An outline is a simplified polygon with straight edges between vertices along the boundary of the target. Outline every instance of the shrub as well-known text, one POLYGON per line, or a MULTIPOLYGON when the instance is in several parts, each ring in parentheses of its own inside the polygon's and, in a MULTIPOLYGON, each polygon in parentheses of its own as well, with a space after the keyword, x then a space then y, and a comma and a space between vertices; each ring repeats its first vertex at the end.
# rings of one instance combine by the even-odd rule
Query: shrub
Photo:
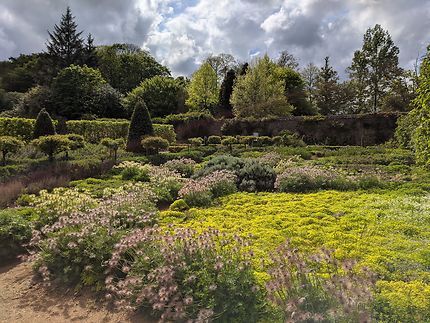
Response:
POLYGON ((396 142, 401 148, 412 149, 414 148, 414 135, 417 129, 418 125, 418 117, 416 112, 417 111, 413 110, 406 115, 399 117, 397 121, 397 126, 394 137, 396 142))
POLYGON ((180 158, 178 159, 174 159, 166 162, 163 166, 168 168, 168 169, 176 171, 181 174, 185 177, 191 177, 194 173, 194 169, 196 165, 195 161, 189 158, 180 158))
POLYGON ((142 145, 145 149, 147 154, 158 154, 160 149, 161 150, 165 150, 169 147, 169 143, 167 140, 160 137, 145 137, 141 142, 142 145))
POLYGON ((19 148, 23 146, 24 145, 22 141, 14 137, 8 136, 0 136, 0 150, 2 153, 2 165, 6 165, 6 157, 8 154, 17 152, 19 148))
POLYGON ((366 268, 362 269, 361 275, 356 273, 353 261, 338 262, 330 252, 325 250, 320 254, 306 257, 302 255, 287 242, 279 247, 271 257, 272 264, 269 271, 271 278, 267 284, 268 298, 282 310, 282 321, 293 320, 299 322, 322 321, 371 322, 371 303, 374 284, 372 275, 366 268), (323 277, 315 274, 315 269, 325 270, 323 277))
POLYGON ((61 135, 53 135, 49 136, 44 136, 39 138, 32 141, 32 144, 36 146, 41 151, 48 156, 51 161, 54 159, 54 155, 65 151, 69 150, 72 145, 72 141, 67 138, 67 136, 61 135))
POLYGON ((10 259, 21 253, 26 249, 22 246, 30 241, 32 233, 32 225, 33 215, 30 210, 20 209, 7 209, 3 210, 0 210, 0 257, 1 261, 10 259))
POLYGON ((258 147, 262 147, 269 146, 273 144, 272 138, 267 136, 258 136, 260 137, 256 137, 254 141, 254 145, 258 147))
POLYGON ((298 134, 289 132, 290 131, 284 131, 281 135, 281 142, 284 146, 299 147, 305 147, 306 145, 302 139, 300 138, 299 138, 298 134))
POLYGON ((132 115, 129 127, 127 142, 127 151, 138 152, 142 152, 141 141, 144 136, 153 136, 154 132, 150 115, 144 101, 139 100, 136 104, 132 115))
POLYGON ((178 199, 180 200, 177 200, 170 205, 169 210, 173 211, 177 211, 182 212, 188 210, 189 208, 188 204, 182 199, 178 199))
POLYGON ((33 132, 35 120, 34 119, 14 118, 0 118, 0 136, 11 136, 19 138, 26 141, 33 139, 33 132))
POLYGON ((140 163, 131 161, 126 161, 115 167, 113 168, 118 169, 121 171, 121 176, 123 180, 134 180, 138 181, 147 182, 150 180, 149 173, 150 173, 150 169, 149 165, 144 165, 140 163))
POLYGON ((33 138, 36 139, 42 136, 47 136, 56 134, 54 123, 49 114, 45 109, 42 109, 39 113, 36 120, 34 125, 33 138))
POLYGON ((218 145, 216 144, 221 144, 221 137, 219 136, 209 136, 207 142, 209 144, 218 145))
POLYGON ((229 147, 230 153, 231 151, 232 153, 233 145, 237 143, 237 141, 235 137, 227 136, 228 137, 224 137, 221 142, 222 145, 225 146, 229 147))
POLYGON ((185 229, 179 229, 170 235, 159 229, 147 228, 132 233, 117 245, 109 264, 112 273, 106 280, 108 298, 114 298, 119 306, 126 309, 137 309, 149 306, 162 321, 186 321, 187 319, 199 322, 211 321, 216 318, 220 322, 229 321, 233 318, 239 322, 255 322, 260 318, 263 299, 254 276, 249 252, 243 239, 237 238, 233 241, 224 237, 214 229, 199 235, 193 231, 185 229))
POLYGON ((270 166, 266 164, 258 162, 258 160, 249 160, 245 162, 245 163, 243 168, 239 171, 238 176, 240 181, 239 188, 241 190, 249 192, 264 191, 272 191, 273 189, 276 178, 275 170, 270 166))
POLYGON ((167 140, 170 143, 175 143, 176 141, 176 134, 173 126, 171 125, 155 124, 154 126, 153 124, 154 131, 154 135, 158 137, 160 137, 167 140))
POLYGON ((189 144, 194 147, 200 147, 204 142, 203 138, 198 137, 196 138, 189 138, 188 141, 189 144))
POLYGON ((194 207, 206 207, 211 205, 213 197, 209 187, 207 186, 205 182, 196 180, 190 179, 181 189, 178 194, 180 198, 184 200, 189 206, 194 207))
POLYGON ((133 228, 142 228, 153 224, 156 211, 154 204, 155 197, 148 189, 135 185, 121 190, 89 212, 84 210, 79 212, 73 212, 63 216, 55 223, 34 234, 32 240, 32 245, 41 250, 36 261, 36 266, 44 279, 54 278, 66 283, 94 286, 98 289, 103 289, 105 274, 107 267, 107 262, 111 257, 114 246, 127 231, 133 228))
POLYGON ((109 156, 113 158, 116 163, 117 158, 117 153, 119 149, 119 148, 123 147, 125 143, 124 141, 125 140, 121 138, 117 139, 103 138, 100 143, 109 150, 109 156))

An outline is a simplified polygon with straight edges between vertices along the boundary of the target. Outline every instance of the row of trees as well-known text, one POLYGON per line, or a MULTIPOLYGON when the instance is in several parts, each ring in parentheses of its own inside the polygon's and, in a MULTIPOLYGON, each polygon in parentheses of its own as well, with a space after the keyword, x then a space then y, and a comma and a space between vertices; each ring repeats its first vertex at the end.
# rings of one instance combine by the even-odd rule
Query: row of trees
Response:
POLYGON ((231 54, 210 55, 189 80, 182 77, 172 78, 167 67, 160 64, 147 52, 134 45, 120 44, 96 47, 91 35, 84 39, 75 22, 71 11, 69 7, 59 23, 49 35, 46 52, 29 55, 22 55, 7 62, 0 62, 0 111, 8 110, 4 114, 10 116, 34 117, 42 108, 46 108, 53 116, 74 119, 99 117, 130 118, 137 101, 144 100, 152 117, 161 117, 190 110, 203 111, 229 116, 233 114, 239 117, 252 116, 259 117, 268 116, 330 114, 344 114, 386 111, 408 111, 417 86, 417 72, 402 70, 398 64, 399 49, 395 46, 388 32, 378 25, 368 30, 364 36, 363 48, 355 52, 352 63, 348 70, 349 79, 341 82, 338 74, 332 66, 329 57, 325 58, 323 66, 319 67, 312 63, 301 69, 296 58, 285 50, 275 62, 266 56, 251 63, 240 64, 231 54))

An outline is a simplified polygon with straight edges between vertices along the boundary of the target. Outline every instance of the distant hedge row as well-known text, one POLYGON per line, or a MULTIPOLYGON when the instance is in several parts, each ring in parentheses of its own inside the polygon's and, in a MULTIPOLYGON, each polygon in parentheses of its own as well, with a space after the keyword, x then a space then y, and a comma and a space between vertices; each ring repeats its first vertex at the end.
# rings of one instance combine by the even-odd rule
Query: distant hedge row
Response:
MULTIPOLYGON (((115 139, 120 138, 126 138, 128 130, 129 121, 124 121, 92 120, 74 120, 66 122, 67 132, 82 135, 88 142, 97 143, 103 138, 107 137, 115 139)), ((0 136, 12 136, 20 138, 27 141, 32 139, 32 136, 35 119, 13 118, 0 118, 0 136)), ((168 125, 154 124, 154 131, 156 136, 159 136, 167 140, 172 143, 176 141, 176 134, 172 125, 168 125)))

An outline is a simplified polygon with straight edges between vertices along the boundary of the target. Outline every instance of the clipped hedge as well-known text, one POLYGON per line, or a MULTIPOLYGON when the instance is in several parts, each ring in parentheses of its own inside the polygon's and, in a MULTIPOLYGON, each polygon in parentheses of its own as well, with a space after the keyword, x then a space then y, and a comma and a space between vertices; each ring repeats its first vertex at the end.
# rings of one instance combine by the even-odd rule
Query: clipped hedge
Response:
MULTIPOLYGON (((126 138, 127 136, 129 121, 125 120, 116 120, 110 121, 105 119, 103 120, 72 120, 66 122, 67 128, 67 132, 82 135, 86 141, 93 143, 98 143, 101 139, 106 138, 118 139, 119 138, 126 138)), ((35 119, 13 118, 0 118, 0 136, 13 136, 28 141, 32 139, 35 119)), ((176 134, 172 125, 164 124, 154 124, 154 134, 167 140, 173 144, 176 140, 176 134)))

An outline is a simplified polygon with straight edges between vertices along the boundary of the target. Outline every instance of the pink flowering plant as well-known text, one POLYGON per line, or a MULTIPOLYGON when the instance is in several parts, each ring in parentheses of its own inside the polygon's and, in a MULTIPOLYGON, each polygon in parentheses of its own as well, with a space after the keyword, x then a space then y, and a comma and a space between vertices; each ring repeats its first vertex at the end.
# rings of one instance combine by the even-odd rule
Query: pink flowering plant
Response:
POLYGON ((212 229, 200 234, 190 229, 177 229, 171 233, 153 227, 136 230, 124 238, 116 245, 109 263, 109 274, 106 279, 107 298, 113 301, 120 308, 131 310, 140 309, 150 309, 154 315, 164 321, 182 321, 205 322, 214 321, 227 322, 233 318, 239 322, 256 322, 262 313, 264 305, 263 295, 259 288, 253 272, 252 255, 247 241, 237 236, 230 240, 217 230, 212 229))
POLYGON ((271 262, 269 270, 270 278, 266 285, 269 300, 278 308, 280 320, 288 322, 371 322, 372 305, 375 276, 366 268, 357 268, 355 261, 350 260, 338 261, 330 250, 324 250, 319 254, 307 256, 300 253, 287 241, 276 250, 271 256, 271 262))
POLYGON ((134 228, 142 228, 154 224, 157 212, 155 206, 156 197, 151 191, 143 187, 136 187, 131 190, 120 192, 108 199, 101 202, 99 206, 90 210, 74 212, 70 214, 61 216, 53 225, 45 226, 38 231, 34 231, 31 244, 38 253, 34 255, 36 259, 36 266, 46 281, 51 278, 58 278, 63 282, 81 285, 94 285, 99 289, 103 288, 104 278, 104 272, 106 268, 106 262, 110 259, 113 247, 127 232, 134 228))

